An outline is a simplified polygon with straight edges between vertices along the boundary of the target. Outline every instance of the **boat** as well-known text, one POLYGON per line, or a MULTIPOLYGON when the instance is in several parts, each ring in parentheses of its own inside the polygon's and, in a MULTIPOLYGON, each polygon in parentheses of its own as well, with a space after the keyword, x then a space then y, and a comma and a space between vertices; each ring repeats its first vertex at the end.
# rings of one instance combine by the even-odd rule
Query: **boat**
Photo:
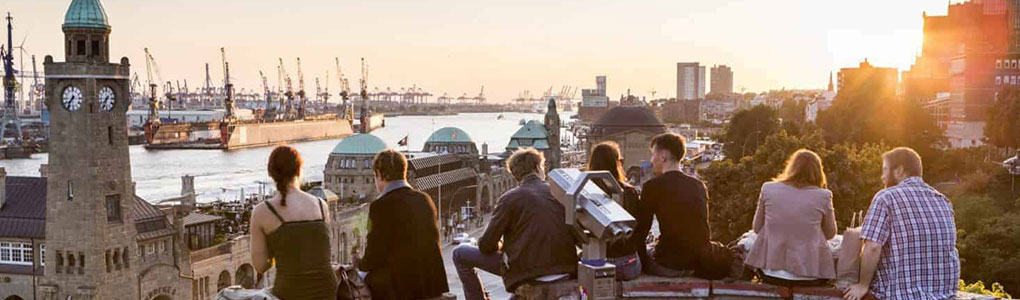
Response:
POLYGON ((503 120, 505 118, 503 114, 499 114, 496 119, 499 120, 503 120))
POLYGON ((317 116, 294 120, 256 120, 246 121, 228 120, 208 122, 173 123, 165 123, 153 122, 145 125, 145 149, 216 149, 227 150, 270 146, 285 142, 296 142, 340 138, 352 135, 354 131, 352 124, 349 120, 341 118, 324 116, 317 116))

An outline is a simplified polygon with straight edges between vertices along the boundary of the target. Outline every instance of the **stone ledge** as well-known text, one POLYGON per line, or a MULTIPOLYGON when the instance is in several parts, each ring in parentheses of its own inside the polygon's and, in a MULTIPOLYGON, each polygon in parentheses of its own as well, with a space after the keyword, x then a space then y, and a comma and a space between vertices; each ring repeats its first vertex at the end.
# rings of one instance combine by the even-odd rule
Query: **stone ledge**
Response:
MULTIPOLYGON (((806 300, 837 300, 842 299, 843 292, 833 287, 794 287, 790 288, 772 285, 755 283, 746 281, 714 281, 695 278, 672 278, 643 275, 633 280, 617 282, 617 299, 724 299, 728 300, 751 299, 783 299, 806 300)), ((578 299, 578 283, 575 279, 553 283, 536 285, 532 284, 525 284, 518 287, 515 294, 522 299, 578 299)), ((954 299, 963 300, 995 300, 999 298, 962 292, 958 292, 954 299)))

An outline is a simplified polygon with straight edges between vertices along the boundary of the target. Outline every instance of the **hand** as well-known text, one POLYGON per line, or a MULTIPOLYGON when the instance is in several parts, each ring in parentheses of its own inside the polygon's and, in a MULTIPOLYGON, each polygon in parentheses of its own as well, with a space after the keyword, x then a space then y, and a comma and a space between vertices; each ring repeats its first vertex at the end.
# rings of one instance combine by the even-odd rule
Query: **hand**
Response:
POLYGON ((865 284, 858 283, 850 286, 844 291, 844 299, 849 300, 859 300, 864 298, 868 294, 869 290, 869 285, 865 284))

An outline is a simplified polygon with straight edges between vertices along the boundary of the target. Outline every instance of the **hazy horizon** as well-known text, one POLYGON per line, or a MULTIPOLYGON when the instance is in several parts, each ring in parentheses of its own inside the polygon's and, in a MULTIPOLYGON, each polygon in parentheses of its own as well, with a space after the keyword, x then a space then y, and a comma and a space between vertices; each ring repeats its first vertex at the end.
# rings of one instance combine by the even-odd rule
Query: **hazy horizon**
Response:
MULTIPOLYGON (((506 102, 528 89, 534 97, 552 86, 554 94, 564 85, 593 89, 595 75, 608 75, 608 95, 614 100, 630 88, 633 95, 648 96, 653 89, 657 98, 675 96, 676 62, 696 61, 708 67, 723 64, 733 67, 735 91, 757 92, 773 89, 825 88, 829 72, 854 65, 866 58, 874 65, 907 69, 921 49, 922 13, 945 15, 947 1, 768 1, 651 1, 629 2, 601 1, 519 1, 512 4, 459 1, 430 2, 394 0, 363 2, 314 0, 270 1, 221 0, 211 4, 196 0, 134 1, 102 1, 111 25, 111 62, 127 55, 134 70, 145 81, 144 47, 149 47, 160 69, 162 80, 186 80, 192 89, 204 83, 204 63, 209 63, 214 86, 222 83, 219 47, 226 47, 233 81, 238 88, 262 90, 258 70, 265 72, 271 87, 277 86, 276 65, 281 56, 297 88, 295 57, 301 57, 307 92, 314 93, 316 76, 323 80, 328 69, 332 94, 338 91, 333 57, 339 57, 354 90, 360 77, 359 57, 365 57, 369 65, 369 85, 380 89, 419 86, 437 96, 476 95, 483 84, 489 101, 506 102)), ((45 54, 64 61, 61 26, 70 0, 7 0, 1 9, 14 15, 15 47, 25 40, 24 49, 37 56, 40 70, 45 54)), ((26 56, 25 69, 31 71, 31 61, 26 56)), ((15 49, 15 66, 21 64, 15 49)))

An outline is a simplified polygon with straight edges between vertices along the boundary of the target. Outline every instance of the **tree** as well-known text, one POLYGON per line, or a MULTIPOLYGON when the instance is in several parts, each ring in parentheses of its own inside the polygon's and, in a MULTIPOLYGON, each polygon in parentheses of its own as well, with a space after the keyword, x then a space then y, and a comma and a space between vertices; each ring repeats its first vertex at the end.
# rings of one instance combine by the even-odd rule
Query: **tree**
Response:
POLYGON ((1020 148, 1020 89, 1014 88, 1006 88, 998 93, 995 103, 989 107, 984 133, 990 143, 997 146, 1012 149, 1020 148))
POLYGON ((806 117, 805 113, 807 104, 805 101, 795 100, 791 97, 788 99, 784 99, 779 109, 779 116, 784 123, 789 122, 798 123, 798 124, 806 122, 806 117))
POLYGON ((753 155, 758 147, 763 144, 766 138, 778 131, 780 124, 777 113, 774 109, 763 105, 759 105, 748 109, 739 111, 734 114, 730 121, 724 128, 719 139, 725 145, 723 151, 726 156, 738 160, 742 157, 749 155, 753 155))

